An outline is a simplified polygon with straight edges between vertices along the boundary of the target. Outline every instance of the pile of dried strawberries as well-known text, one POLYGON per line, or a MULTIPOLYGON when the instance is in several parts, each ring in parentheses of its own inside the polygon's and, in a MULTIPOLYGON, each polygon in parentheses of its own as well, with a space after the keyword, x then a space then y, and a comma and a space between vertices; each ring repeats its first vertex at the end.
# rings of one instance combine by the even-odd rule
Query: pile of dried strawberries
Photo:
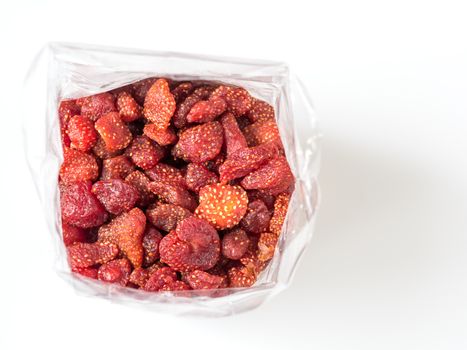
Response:
POLYGON ((251 286, 272 257, 281 231, 295 180, 285 157, 272 106, 252 97, 244 88, 200 81, 177 82, 161 78, 150 78, 111 91, 60 103, 59 112, 64 158, 59 175, 63 237, 72 271, 90 278, 148 291, 171 291, 251 286))

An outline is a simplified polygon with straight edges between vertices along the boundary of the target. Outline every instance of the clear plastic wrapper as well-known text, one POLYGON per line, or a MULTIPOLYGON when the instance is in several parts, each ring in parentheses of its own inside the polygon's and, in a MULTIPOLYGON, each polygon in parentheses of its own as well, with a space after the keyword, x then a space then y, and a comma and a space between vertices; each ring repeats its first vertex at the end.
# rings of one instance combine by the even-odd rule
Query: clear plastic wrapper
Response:
POLYGON ((288 66, 282 63, 264 61, 214 57, 188 54, 121 49, 62 43, 49 43, 38 55, 32 65, 25 82, 25 103, 23 107, 25 145, 28 162, 55 245, 56 259, 55 267, 60 276, 73 285, 77 292, 90 296, 99 296, 115 302, 137 305, 146 309, 162 311, 174 314, 183 314, 207 316, 223 316, 246 311, 256 307, 288 286, 299 261, 312 235, 318 200, 317 173, 319 164, 319 147, 315 116, 305 89, 297 78, 290 74, 288 66), (152 293, 100 282, 71 273, 62 239, 59 193, 57 180, 59 168, 63 159, 58 112, 59 101, 63 99, 76 98, 106 91, 153 76, 165 77, 177 80, 206 80, 217 81, 244 87, 255 97, 262 99, 274 106, 277 121, 288 161, 296 178, 295 190, 291 199, 288 212, 274 257, 251 288, 231 288, 214 295, 212 291, 159 292, 152 293))

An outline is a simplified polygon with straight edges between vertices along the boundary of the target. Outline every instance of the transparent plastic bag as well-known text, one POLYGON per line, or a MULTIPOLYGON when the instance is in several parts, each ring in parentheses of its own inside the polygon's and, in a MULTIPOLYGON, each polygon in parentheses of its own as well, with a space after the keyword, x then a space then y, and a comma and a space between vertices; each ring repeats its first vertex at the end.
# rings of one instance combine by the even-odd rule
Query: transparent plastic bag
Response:
POLYGON ((317 177, 319 159, 318 134, 313 110, 304 88, 296 77, 290 76, 287 65, 275 62, 227 58, 165 52, 156 52, 61 43, 49 43, 38 55, 32 65, 25 82, 25 101, 29 102, 23 106, 25 146, 28 162, 55 245, 57 272, 80 293, 91 296, 100 296, 115 302, 137 305, 146 308, 171 313, 210 316, 223 316, 246 311, 258 306, 268 298, 286 288, 290 281, 299 260, 311 237, 318 200, 317 177), (62 239, 59 195, 57 179, 59 167, 63 159, 58 113, 58 104, 61 99, 76 98, 110 90, 151 76, 159 76, 179 80, 204 80, 219 81, 244 87, 254 96, 264 100, 273 105, 288 161, 296 178, 295 190, 291 199, 287 216, 274 257, 251 288, 232 288, 224 290, 223 296, 214 297, 211 291, 162 292, 151 293, 104 283, 71 273, 62 239))

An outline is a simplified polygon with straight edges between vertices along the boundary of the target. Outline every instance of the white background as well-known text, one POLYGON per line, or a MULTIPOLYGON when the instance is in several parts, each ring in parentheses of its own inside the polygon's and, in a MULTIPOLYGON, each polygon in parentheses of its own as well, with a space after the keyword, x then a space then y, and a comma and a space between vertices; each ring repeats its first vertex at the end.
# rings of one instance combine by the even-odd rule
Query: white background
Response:
POLYGON ((11 1, 0 3, 0 101, 1 105, 0 232, 0 349, 256 349, 467 349, 467 13, 463 1, 396 0, 388 1, 252 1, 110 1, 11 1), (114 305, 102 300, 80 297, 52 271, 52 246, 24 160, 19 126, 18 103, 29 103, 21 98, 21 82, 34 55, 47 40, 74 41, 119 46, 280 60, 287 61, 308 86, 318 113, 324 138, 321 176, 322 202, 314 238, 289 289, 255 311, 224 319, 182 319, 114 305))

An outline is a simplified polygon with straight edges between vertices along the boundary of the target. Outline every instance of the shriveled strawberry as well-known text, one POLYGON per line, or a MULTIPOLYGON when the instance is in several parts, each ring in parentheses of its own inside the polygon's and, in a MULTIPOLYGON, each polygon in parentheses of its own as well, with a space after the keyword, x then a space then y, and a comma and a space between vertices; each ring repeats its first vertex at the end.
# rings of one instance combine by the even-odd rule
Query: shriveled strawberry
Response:
POLYGON ((119 251, 116 245, 112 244, 94 243, 75 243, 67 248, 68 257, 70 262, 70 265, 74 268, 84 268, 92 266, 98 264, 103 264, 108 262, 114 259, 117 255, 119 251))
POLYGON ((149 277, 149 271, 143 268, 139 267, 134 269, 131 273, 129 278, 129 282, 140 287, 143 287, 149 277))
POLYGON ((131 158, 134 164, 141 168, 145 170, 149 169, 155 166, 164 156, 164 149, 157 144, 152 141, 147 137, 143 135, 144 136, 138 136, 133 139, 129 147, 126 149, 125 154, 131 158))
POLYGON ((224 99, 220 98, 213 98, 206 101, 200 101, 195 104, 187 115, 187 121, 190 123, 203 123, 212 121, 215 119, 225 111, 227 107, 227 104, 224 99))
POLYGON ((144 290, 153 292, 158 291, 165 285, 169 285, 174 283, 177 279, 177 275, 175 270, 170 267, 162 267, 150 275, 145 284, 143 288, 144 290))
POLYGON ((247 113, 251 109, 253 100, 248 91, 243 88, 223 85, 214 90, 210 96, 210 99, 216 98, 220 98, 224 99, 227 103, 227 110, 237 116, 241 116, 247 113))
POLYGON ((137 189, 123 180, 117 179, 110 179, 108 180, 101 180, 93 184, 92 191, 104 206, 107 211, 115 215, 118 215, 135 207, 136 202, 139 200, 139 193, 137 189))
POLYGON ((227 157, 233 154, 238 150, 247 148, 247 143, 245 138, 237 123, 235 116, 231 113, 226 113, 221 117, 221 122, 223 127, 226 149, 227 157))
POLYGON ((104 140, 98 134, 97 139, 97 140, 92 150, 95 156, 101 159, 106 159, 118 156, 119 155, 124 151, 122 150, 112 151, 112 152, 107 149, 104 140))
POLYGON ((266 120, 260 120, 248 126, 243 130, 244 134, 249 146, 256 146, 265 143, 269 142, 273 142, 279 146, 277 147, 283 148, 278 127, 274 119, 268 119, 266 120))
POLYGON ((255 272, 251 269, 247 267, 243 266, 235 266, 230 268, 228 272, 229 282, 229 286, 232 288, 237 288, 250 287, 256 282, 257 276, 255 272))
POLYGON ((258 234, 267 230, 268 230, 271 217, 271 213, 263 201, 259 200, 254 200, 248 204, 248 208, 247 212, 240 222, 241 227, 249 233, 258 234))
POLYGON ((151 169, 145 171, 145 173, 149 178, 151 180, 155 182, 160 182, 169 183, 175 186, 186 187, 185 180, 181 171, 181 170, 167 164, 163 163, 159 163, 151 169))
POLYGON ((116 103, 119 114, 120 112, 121 119, 125 122, 132 122, 136 120, 142 116, 142 108, 131 95, 129 92, 124 91, 119 93, 117 99, 116 103))
POLYGON ((161 199, 165 202, 180 206, 189 210, 192 211, 196 208, 197 204, 195 198, 191 195, 189 191, 172 183, 160 182, 154 182, 149 183, 149 189, 161 199))
POLYGON ((223 142, 223 132, 221 124, 216 121, 214 121, 189 128, 180 133, 178 143, 173 147, 172 152, 174 156, 191 162, 200 163, 213 159, 220 153, 223 142))
POLYGON ((117 179, 123 179, 127 177, 130 173, 134 171, 135 168, 133 164, 126 155, 119 156, 103 160, 103 164, 101 178, 102 180, 117 179))
POLYGON ((111 112, 117 111, 113 95, 109 93, 101 93, 94 95, 90 96, 79 99, 81 106, 81 115, 87 117, 93 121, 97 120, 101 117, 111 112))
POLYGON ((226 161, 219 167, 220 180, 223 184, 231 180, 242 177, 257 169, 278 154, 278 147, 273 143, 267 143, 254 147, 241 149, 230 155, 226 161))
POLYGON ((179 103, 173 117, 174 126, 180 129, 185 127, 187 124, 187 116, 190 111, 195 104, 200 101, 207 99, 210 95, 214 88, 211 86, 203 86, 194 90, 193 93, 186 97, 183 101, 179 103))
POLYGON ((278 195, 275 201, 274 206, 274 211, 269 226, 269 231, 279 236, 281 233, 282 229, 286 216, 290 199, 290 195, 285 193, 278 195))
POLYGON ((161 129, 155 124, 148 123, 144 126, 143 133, 148 137, 162 146, 166 146, 177 142, 178 138, 173 128, 169 126, 169 127, 165 129, 161 129))
POLYGON ((177 205, 160 203, 153 208, 147 210, 146 213, 147 219, 157 228, 167 232, 174 230, 177 224, 187 217, 192 216, 192 214, 189 210, 177 205))
POLYGON ((220 287, 223 282, 224 278, 216 275, 212 275, 204 271, 198 270, 194 270, 185 274, 184 277, 185 280, 189 285, 192 289, 216 289, 220 287))
POLYGON ((94 124, 89 118, 78 115, 74 115, 69 121, 67 127, 67 134, 70 139, 71 143, 71 147, 81 151, 86 152, 90 150, 94 146, 97 141, 97 134, 94 128, 94 124))
POLYGON ((145 231, 142 243, 144 252, 144 259, 143 261, 145 266, 149 266, 155 262, 159 259, 159 244, 163 236, 160 232, 151 225, 147 225, 145 231))
POLYGON ((191 216, 182 221, 178 224, 175 231, 172 231, 162 239, 159 246, 161 261, 167 264, 178 271, 188 271, 197 269, 202 270, 206 270, 211 268, 215 265, 219 258, 220 252, 220 241, 219 236, 216 230, 204 220, 191 216))
POLYGON ((122 214, 113 219, 109 224, 101 226, 98 233, 100 242, 109 242, 117 244, 120 249, 130 261, 134 267, 141 267, 143 260, 143 248, 142 243, 146 222, 146 218, 143 212, 139 208, 135 208, 127 212, 122 214))
POLYGON ((239 186, 235 186, 218 184, 211 184, 200 189, 199 198, 200 203, 195 212, 196 215, 206 220, 218 229, 225 229, 230 228, 238 224, 247 211, 248 200, 246 192, 239 186))
POLYGON ((160 291, 184 291, 189 290, 191 289, 189 285, 186 283, 182 281, 175 281, 172 283, 166 284, 162 286, 159 290, 160 291))
POLYGON ((104 264, 99 268, 98 273, 98 279, 105 282, 114 283, 124 286, 128 283, 132 267, 130 261, 125 258, 117 259, 104 264))
POLYGON ((250 243, 249 239, 245 232, 241 229, 235 229, 227 233, 223 236, 222 241, 222 255, 228 259, 237 260, 243 257, 247 251, 250 243))
POLYGON ((261 236, 260 237, 258 243, 258 259, 261 261, 265 262, 271 260, 274 255, 278 240, 278 236, 276 234, 269 232, 264 232, 259 235, 261 236))
POLYGON ((166 79, 157 79, 148 91, 144 101, 144 108, 143 113, 146 119, 157 125, 159 129, 167 129, 170 124, 170 121, 175 111, 176 106, 175 97, 171 94, 169 85, 166 79))
POLYGON ((263 191, 255 190, 248 190, 247 192, 249 200, 249 202, 253 202, 257 200, 258 200, 262 201, 271 212, 273 212, 272 211, 274 207, 275 196, 272 195, 263 191))
POLYGON ((150 78, 144 79, 139 81, 132 84, 133 96, 137 102, 138 104, 142 105, 144 102, 146 95, 148 91, 157 79, 156 77, 152 77, 150 78))
POLYGON ((199 192, 200 188, 210 184, 218 183, 218 176, 214 173, 208 170, 207 168, 200 164, 194 163, 189 163, 186 170, 185 181, 187 188, 195 192, 199 192))
POLYGON ((126 148, 132 140, 132 135, 127 125, 122 121, 118 112, 112 112, 107 114, 106 114, 98 119, 95 124, 95 128, 102 138, 104 140, 106 148, 111 152, 126 148))
POLYGON ((108 219, 108 214, 102 205, 91 191, 92 183, 87 181, 82 181, 60 186, 60 198, 62 219, 65 223, 82 228, 86 228, 95 227, 103 224, 108 219))
POLYGON ((185 99, 193 90, 194 87, 192 82, 182 82, 172 89, 171 92, 175 99, 177 103, 179 103, 185 99))
POLYGON ((250 121, 254 123, 260 120, 275 120, 275 116, 274 109, 271 105, 264 101, 254 98, 253 100, 252 107, 246 114, 250 121))
POLYGON ((59 173, 61 182, 66 184, 79 181, 96 180, 99 175, 99 168, 95 158, 92 155, 84 153, 80 151, 72 149, 67 149, 64 154, 64 160, 60 168, 60 173, 59 173))
POLYGON ((86 242, 87 238, 87 231, 82 228, 76 227, 63 222, 62 225, 62 235, 65 246, 69 246, 77 242, 86 242))
POLYGON ((155 200, 155 196, 149 189, 150 179, 141 172, 136 170, 129 174, 125 179, 125 181, 137 189, 139 193, 139 198, 138 205, 144 207, 145 207, 155 200))
POLYGON ((85 277, 93 279, 97 279, 98 277, 98 268, 96 267, 85 267, 83 268, 73 267, 71 268, 72 272, 79 274, 85 277))

